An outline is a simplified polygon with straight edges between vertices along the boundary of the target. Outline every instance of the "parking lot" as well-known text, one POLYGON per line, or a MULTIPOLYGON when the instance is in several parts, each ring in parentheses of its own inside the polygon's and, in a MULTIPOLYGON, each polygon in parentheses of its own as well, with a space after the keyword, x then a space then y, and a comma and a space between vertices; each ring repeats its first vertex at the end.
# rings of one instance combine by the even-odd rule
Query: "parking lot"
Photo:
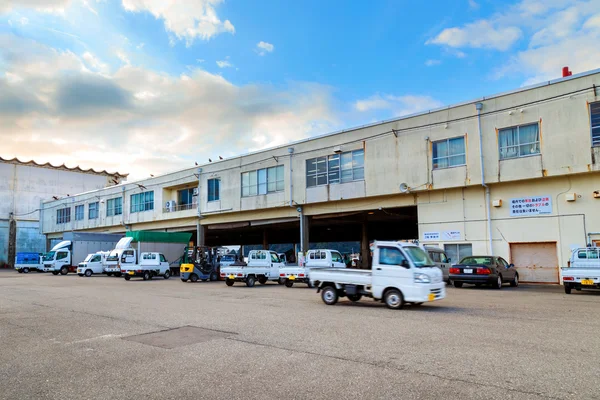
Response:
POLYGON ((384 399, 399 398, 598 398, 600 339, 600 320, 597 316, 600 294, 579 292, 566 296, 561 287, 541 286, 505 287, 501 290, 467 287, 462 289, 448 288, 447 299, 436 303, 394 311, 367 299, 355 305, 344 299, 335 306, 324 306, 318 294, 302 285, 291 288, 271 284, 249 288, 242 284, 227 288, 223 282, 184 284, 179 279, 143 281, 104 277, 53 276, 49 274, 18 274, 12 271, 0 271, 0 399, 189 399, 344 398, 384 399))

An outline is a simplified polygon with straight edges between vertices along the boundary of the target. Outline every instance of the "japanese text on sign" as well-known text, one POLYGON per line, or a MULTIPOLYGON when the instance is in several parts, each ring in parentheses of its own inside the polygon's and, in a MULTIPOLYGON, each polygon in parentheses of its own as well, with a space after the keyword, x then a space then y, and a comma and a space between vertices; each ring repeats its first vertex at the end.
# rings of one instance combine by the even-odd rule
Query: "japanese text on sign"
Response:
POLYGON ((510 199, 510 216, 525 216, 529 215, 552 214, 552 202, 550 196, 540 196, 538 197, 530 197, 514 199, 510 199))
POLYGON ((438 232, 424 232, 423 235, 423 239, 424 241, 435 240, 439 240, 440 238, 440 233, 438 232))

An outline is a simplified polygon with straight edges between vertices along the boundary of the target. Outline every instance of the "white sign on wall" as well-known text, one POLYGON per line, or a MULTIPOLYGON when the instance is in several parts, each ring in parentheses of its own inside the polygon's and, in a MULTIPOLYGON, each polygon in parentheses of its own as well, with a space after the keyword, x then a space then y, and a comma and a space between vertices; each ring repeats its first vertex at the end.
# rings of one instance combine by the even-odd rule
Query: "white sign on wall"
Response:
POLYGON ((552 213, 552 201, 550 196, 539 196, 537 197, 529 197, 513 199, 510 200, 510 216, 514 217, 531 215, 550 214, 552 213))
POLYGON ((429 241, 440 240, 440 232, 424 232, 423 235, 423 240, 425 241, 429 241))
POLYGON ((461 238, 461 233, 462 232, 453 230, 451 231, 447 231, 443 232, 443 239, 446 240, 460 240, 461 238))

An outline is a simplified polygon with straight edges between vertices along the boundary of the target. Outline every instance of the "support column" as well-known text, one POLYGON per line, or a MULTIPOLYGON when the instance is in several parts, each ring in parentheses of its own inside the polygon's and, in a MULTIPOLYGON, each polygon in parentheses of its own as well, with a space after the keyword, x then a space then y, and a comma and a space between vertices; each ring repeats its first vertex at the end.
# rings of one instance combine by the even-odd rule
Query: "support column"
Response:
POLYGON ((300 250, 304 255, 309 249, 309 221, 308 217, 301 213, 300 218, 300 250))
POLYGON ((16 255, 16 243, 17 229, 17 225, 12 213, 10 213, 9 224, 9 235, 7 257, 7 263, 10 268, 14 268, 14 266, 16 255))
POLYGON ((197 241, 196 246, 205 246, 206 237, 206 233, 207 227, 203 225, 201 225, 199 220, 198 219, 197 226, 197 241))
POLYGON ((263 231, 263 240, 262 247, 263 245, 263 250, 269 250, 268 233, 267 229, 265 228, 263 231))
POLYGON ((368 238, 367 222, 363 220, 362 225, 361 248, 361 269, 369 269, 370 265, 369 262, 370 256, 370 252, 368 238))

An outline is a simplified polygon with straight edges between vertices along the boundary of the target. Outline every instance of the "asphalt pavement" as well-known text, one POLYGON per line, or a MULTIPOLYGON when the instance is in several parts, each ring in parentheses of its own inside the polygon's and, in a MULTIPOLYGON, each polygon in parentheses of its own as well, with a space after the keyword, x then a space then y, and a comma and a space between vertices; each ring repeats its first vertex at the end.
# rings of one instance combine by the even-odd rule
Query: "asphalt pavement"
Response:
POLYGON ((13 271, 0 271, 0 399, 345 399, 513 399, 600 399, 600 293, 581 292, 565 295, 560 286, 523 285, 499 290, 470 287, 449 289, 445 300, 395 311, 366 298, 355 304, 344 299, 335 306, 325 306, 316 292, 299 283, 291 289, 272 283, 249 288, 239 282, 228 288, 224 282, 184 283, 175 277, 148 281, 99 276, 88 278, 33 273, 19 274, 13 271))

